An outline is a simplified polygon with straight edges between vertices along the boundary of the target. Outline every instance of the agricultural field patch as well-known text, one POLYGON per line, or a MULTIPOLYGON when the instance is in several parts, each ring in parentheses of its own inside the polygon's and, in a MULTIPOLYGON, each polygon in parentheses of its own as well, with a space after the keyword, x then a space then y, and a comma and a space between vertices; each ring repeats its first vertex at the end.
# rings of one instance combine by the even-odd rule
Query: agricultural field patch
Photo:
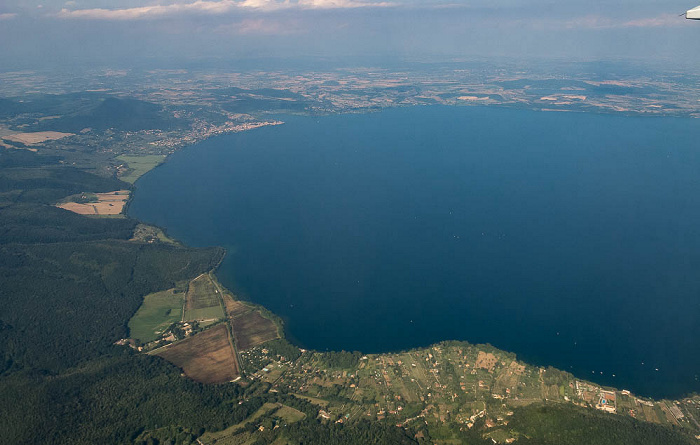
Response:
POLYGON ((175 288, 164 291, 150 294, 145 296, 141 306, 128 324, 131 338, 137 339, 145 343, 158 339, 165 330, 173 323, 180 322, 182 315, 182 308, 184 300, 184 292, 178 292, 175 288))
POLYGON ((277 326, 273 321, 265 317, 257 310, 252 310, 236 317, 231 320, 236 345, 239 350, 246 350, 253 347, 274 339, 280 338, 277 326))
POLYGON ((251 311, 251 307, 243 302, 233 299, 230 295, 226 294, 223 298, 225 307, 227 313, 230 318, 235 318, 243 315, 251 311))
POLYGON ((121 155, 115 158, 123 163, 118 172, 119 179, 132 184, 146 173, 162 163, 166 157, 162 155, 147 155, 143 156, 121 155))
POLYGON ((224 318, 224 314, 219 293, 216 287, 208 274, 203 274, 190 282, 186 297, 184 321, 196 321, 205 322, 212 321, 224 318))
POLYGON ((186 339, 160 349, 155 354, 181 368, 187 376, 199 382, 206 383, 222 383, 231 381, 240 376, 237 360, 230 341, 228 327, 223 323, 210 329, 186 339))
POLYGON ((5 139, 27 145, 33 145, 48 141, 55 140, 74 135, 73 133, 68 133, 53 131, 41 131, 39 132, 34 132, 14 133, 4 136, 5 139))
POLYGON ((298 410, 285 405, 283 405, 275 412, 275 416, 276 416, 284 420, 289 423, 294 423, 301 420, 305 418, 305 414, 298 410))
POLYGON ((84 193, 73 198, 68 202, 59 203, 57 207, 76 213, 83 215, 117 215, 121 214, 129 198, 130 192, 127 190, 112 191, 114 192, 90 194, 84 193))

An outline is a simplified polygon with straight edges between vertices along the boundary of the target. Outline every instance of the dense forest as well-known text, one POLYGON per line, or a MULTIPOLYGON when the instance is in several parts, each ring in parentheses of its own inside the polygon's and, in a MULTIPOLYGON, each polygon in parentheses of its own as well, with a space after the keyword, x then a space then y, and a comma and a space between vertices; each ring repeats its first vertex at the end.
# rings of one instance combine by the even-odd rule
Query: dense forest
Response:
POLYGON ((97 130, 115 129, 129 131, 135 131, 156 128, 168 128, 181 124, 156 104, 135 99, 114 97, 95 92, 54 94, 32 94, 19 98, 0 99, 0 117, 27 116, 26 121, 19 120, 24 125, 23 130, 40 131, 57 131, 77 133, 86 128, 97 130), (32 119, 36 113, 41 114, 47 113, 61 116, 53 119, 40 120, 32 119))

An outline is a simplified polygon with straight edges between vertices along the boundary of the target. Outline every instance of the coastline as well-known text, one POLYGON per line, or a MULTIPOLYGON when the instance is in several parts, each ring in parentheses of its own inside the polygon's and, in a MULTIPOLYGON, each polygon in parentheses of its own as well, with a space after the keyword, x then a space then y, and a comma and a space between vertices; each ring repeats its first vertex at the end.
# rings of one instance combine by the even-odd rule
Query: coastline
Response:
MULTIPOLYGON (((611 437, 625 443, 690 445, 700 438, 700 396, 674 400, 648 398, 582 379, 590 369, 620 369, 620 361, 570 374, 566 355, 554 356, 556 338, 541 348, 567 366, 547 367, 548 360, 528 360, 487 343, 503 344, 501 336, 443 335, 440 312, 425 312, 423 319, 432 322, 436 336, 423 336, 420 330, 399 328, 409 347, 379 348, 377 353, 348 352, 338 348, 298 349, 309 337, 286 335, 304 323, 266 299, 264 305, 237 299, 230 290, 252 291, 244 297, 250 301, 266 295, 246 281, 247 271, 236 266, 227 290, 220 282, 233 258, 252 263, 258 250, 233 242, 212 243, 176 225, 144 223, 130 215, 152 181, 141 181, 138 173, 158 156, 166 161, 148 170, 198 187, 199 199, 207 199, 207 178, 194 180, 166 171, 183 152, 214 139, 228 125, 275 119, 277 114, 232 114, 256 99, 253 108, 270 111, 276 102, 267 96, 291 95, 278 103, 314 117, 372 113, 403 108, 460 108, 449 97, 435 96, 438 106, 422 90, 383 89, 381 79, 352 90, 331 81, 309 90, 303 74, 291 80, 301 93, 289 93, 289 83, 274 83, 279 89, 252 90, 262 79, 226 81, 226 85, 250 86, 218 91, 215 77, 197 85, 171 81, 173 74, 153 74, 156 88, 142 90, 123 81, 94 99, 96 105, 109 96, 133 97, 165 107, 157 129, 128 129, 129 112, 113 115, 105 131, 85 124, 83 132, 31 148, 6 143, 4 176, 22 179, 3 195, 5 304, 0 323, 5 362, 0 361, 5 399, 17 401, 5 407, 2 423, 8 442, 34 442, 51 439, 79 443, 175 443, 209 445, 217 443, 324 443, 323 437, 344 437, 348 443, 450 443, 603 443, 611 437), (120 175, 128 182, 129 196, 119 217, 83 217, 52 206, 61 195, 93 200, 90 191, 108 194, 121 187, 120 175), (158 337, 174 336, 163 348, 144 350, 142 346, 158 337), (442 338, 471 338, 473 342, 446 340, 442 338), (192 364, 207 372, 194 375, 192 364)), ((314 327, 313 316, 333 325, 339 319, 304 309, 305 292, 276 293, 307 316, 309 330, 321 340, 340 337, 314 327)), ((368 325, 356 325, 358 335, 346 338, 344 345, 372 351, 362 341, 368 325)), ((212 234, 208 221, 223 220, 192 208, 202 227, 212 234)), ((481 106, 469 102, 461 108, 514 108, 513 102, 481 106)), ((423 84, 424 89, 445 92, 468 82, 463 78, 454 87, 423 84)), ((235 175, 235 164, 215 162, 213 169, 235 175)), ((38 114, 26 129, 40 128, 45 119, 61 119, 38 114)), ((286 278, 260 262, 266 279, 286 278)), ((507 311, 515 308, 495 298, 493 306, 507 311)), ((384 322, 420 320, 407 312, 404 319, 386 318, 384 322)), ((626 114, 600 107, 591 114, 626 114)), ((159 214, 181 214, 170 203, 159 214)), ((31 85, 33 74, 24 72, 18 79, 31 85)), ((607 360, 583 346, 579 353, 607 360)), ((237 204, 228 206, 239 214, 251 211, 237 204)), ((55 96, 69 110, 71 97, 55 96)), ((339 317, 352 318, 352 311, 339 310, 339 317)), ((684 367, 663 366, 662 372, 680 370, 684 367)), ((50 89, 53 78, 37 82, 50 89)), ((605 308, 599 304, 587 305, 594 312, 605 308)), ((257 205, 264 203, 243 187, 257 205)), ((343 245, 325 244, 345 253, 343 245)), ((518 94, 510 84, 501 90, 518 94)), ((158 199, 166 203, 169 188, 158 199)), ((279 237, 269 244, 279 250, 279 237)), ((292 138, 279 145, 290 149, 292 138)), ((349 283, 332 279, 340 288, 349 283)), ((232 230, 236 218, 226 220, 232 230)), ((199 74, 185 73, 191 81, 199 74)))
MULTIPOLYGON (((394 354, 404 352, 407 350, 390 350, 382 352, 372 355, 377 355, 394 354)), ((281 327, 281 333, 285 332, 284 325, 281 318, 274 313, 270 312, 272 314, 277 318, 278 322, 281 327)), ((138 190, 138 180, 133 186, 133 193, 131 194, 130 201, 133 199, 138 190)), ((217 265, 218 266, 211 271, 216 274, 224 259, 223 256, 217 265)), ((435 344, 424 347, 412 348, 408 350, 418 350, 427 349, 435 345, 435 344)), ((613 386, 593 384, 602 388, 613 388, 613 386)), ((266 310, 265 306, 255 303, 252 301, 250 302, 266 310)), ((158 166, 163 165, 169 160, 171 155, 169 155, 162 164, 158 166)), ((166 234, 168 229, 160 227, 166 234)), ((128 213, 128 207, 127 210, 128 213)))

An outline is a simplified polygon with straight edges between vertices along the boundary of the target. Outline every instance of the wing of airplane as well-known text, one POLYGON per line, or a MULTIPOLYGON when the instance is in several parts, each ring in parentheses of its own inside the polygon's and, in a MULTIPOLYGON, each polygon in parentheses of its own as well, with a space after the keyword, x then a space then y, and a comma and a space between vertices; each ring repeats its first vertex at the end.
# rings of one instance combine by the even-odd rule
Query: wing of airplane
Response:
POLYGON ((687 19, 700 20, 700 6, 697 7, 687 11, 685 15, 687 19))

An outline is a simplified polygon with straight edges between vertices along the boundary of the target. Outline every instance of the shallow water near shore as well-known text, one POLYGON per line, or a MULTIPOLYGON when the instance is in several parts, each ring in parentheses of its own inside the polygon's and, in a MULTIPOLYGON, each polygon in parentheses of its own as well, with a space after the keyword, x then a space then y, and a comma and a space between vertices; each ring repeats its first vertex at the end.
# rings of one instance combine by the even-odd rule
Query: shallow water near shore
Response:
POLYGON ((221 245, 229 252, 218 273, 222 282, 241 296, 261 304, 284 318, 290 340, 306 348, 381 352, 417 347, 448 339, 492 344, 534 364, 556 366, 582 378, 652 396, 678 396, 700 388, 700 120, 543 112, 484 107, 410 107, 374 113, 317 117, 285 116, 283 125, 213 138, 176 153, 166 163, 140 179, 129 212, 133 217, 165 227, 169 234, 193 246, 221 245))

